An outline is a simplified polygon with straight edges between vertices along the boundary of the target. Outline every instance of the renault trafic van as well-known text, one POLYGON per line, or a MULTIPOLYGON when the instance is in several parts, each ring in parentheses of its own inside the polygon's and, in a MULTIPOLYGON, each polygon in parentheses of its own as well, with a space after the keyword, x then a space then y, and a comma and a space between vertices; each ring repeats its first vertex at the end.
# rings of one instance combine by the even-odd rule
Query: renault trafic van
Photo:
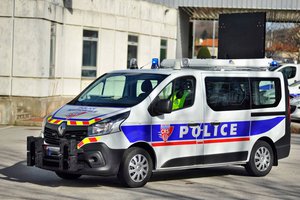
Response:
POLYGON ((221 67, 207 66, 203 67, 194 60, 168 60, 168 66, 161 66, 157 69, 139 69, 115 71, 102 75, 70 102, 51 114, 45 120, 41 137, 27 137, 27 165, 53 171, 60 177, 64 179, 76 179, 82 175, 117 176, 124 185, 130 187, 141 187, 148 182, 153 172, 191 168, 208 167, 233 164, 243 165, 250 175, 257 176, 264 176, 268 174, 273 166, 277 166, 279 160, 288 156, 290 151, 290 126, 288 85, 282 73, 277 72, 263 71, 255 67, 221 67), (270 87, 261 89, 267 81, 270 87))

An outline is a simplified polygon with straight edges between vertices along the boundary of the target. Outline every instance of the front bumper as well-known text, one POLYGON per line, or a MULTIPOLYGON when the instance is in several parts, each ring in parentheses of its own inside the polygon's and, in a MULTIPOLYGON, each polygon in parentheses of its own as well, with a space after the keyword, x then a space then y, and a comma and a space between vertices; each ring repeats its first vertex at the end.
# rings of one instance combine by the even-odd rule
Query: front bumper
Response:
POLYGON ((29 136, 31 137, 27 137, 27 166, 35 166, 39 168, 55 171, 60 171, 68 173, 80 174, 87 175, 98 175, 105 176, 116 175, 118 172, 121 160, 125 149, 111 149, 103 143, 94 143, 88 144, 77 150, 77 141, 74 139, 68 140, 63 138, 59 140, 59 144, 54 146, 44 143, 44 139, 40 137, 33 137, 29 136))

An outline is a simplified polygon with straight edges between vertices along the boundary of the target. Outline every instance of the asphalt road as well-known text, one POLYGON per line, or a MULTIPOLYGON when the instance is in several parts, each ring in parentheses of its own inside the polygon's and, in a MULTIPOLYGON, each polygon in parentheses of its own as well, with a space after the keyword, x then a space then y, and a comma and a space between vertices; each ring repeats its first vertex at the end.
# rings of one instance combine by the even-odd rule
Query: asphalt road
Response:
POLYGON ((9 127, 1 126, 0 131, 1 142, 0 149, 0 199, 70 199, 74 200, 81 199, 145 199, 264 199, 300 199, 300 135, 292 135, 292 149, 289 157, 280 161, 278 166, 273 168, 271 172, 265 177, 252 177, 248 176, 243 167, 238 166, 211 168, 159 173, 155 173, 149 183, 142 188, 137 188, 131 189, 122 187, 115 177, 102 177, 84 176, 75 181, 68 181, 58 178, 54 173, 33 167, 26 167, 26 137, 31 135, 35 136, 39 136, 39 128, 33 127, 9 127))

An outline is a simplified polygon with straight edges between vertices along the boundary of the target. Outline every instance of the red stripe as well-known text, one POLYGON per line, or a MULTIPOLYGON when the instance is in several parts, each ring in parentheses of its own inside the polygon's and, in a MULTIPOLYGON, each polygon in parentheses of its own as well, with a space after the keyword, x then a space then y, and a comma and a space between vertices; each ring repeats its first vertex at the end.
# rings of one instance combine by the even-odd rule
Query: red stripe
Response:
POLYGON ((77 125, 76 122, 77 121, 70 121, 70 124, 73 125, 77 125))
POLYGON ((97 142, 97 139, 95 138, 89 138, 89 141, 92 142, 97 142))
POLYGON ((101 118, 95 118, 95 122, 97 122, 101 120, 101 118))
POLYGON ((79 148, 82 146, 83 146, 83 142, 82 141, 76 146, 79 148))
POLYGON ((83 121, 83 125, 89 125, 89 122, 87 121, 83 121))
POLYGON ((204 144, 215 143, 231 142, 247 141, 251 140, 250 139, 249 137, 245 137, 241 138, 233 138, 221 139, 205 140, 204 139, 204 144))
POLYGON ((53 123, 56 124, 57 124, 61 121, 59 120, 57 120, 53 123))
POLYGON ((179 145, 187 145, 196 144, 196 141, 181 141, 179 142, 166 142, 152 143, 152 146, 156 147, 159 146, 164 146, 179 145))
POLYGON ((164 146, 181 145, 185 145, 202 144, 218 143, 231 142, 248 141, 250 140, 250 137, 245 137, 241 138, 236 138, 218 139, 207 140, 195 141, 188 141, 170 142, 166 142, 152 143, 152 146, 155 147, 164 146))

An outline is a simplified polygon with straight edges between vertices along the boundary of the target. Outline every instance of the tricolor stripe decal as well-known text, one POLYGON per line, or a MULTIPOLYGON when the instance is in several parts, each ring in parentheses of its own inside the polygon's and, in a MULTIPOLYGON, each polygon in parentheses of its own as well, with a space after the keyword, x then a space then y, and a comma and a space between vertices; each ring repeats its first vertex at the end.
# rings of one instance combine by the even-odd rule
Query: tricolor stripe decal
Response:
POLYGON ((90 137, 84 138, 81 142, 77 144, 77 149, 79 149, 83 146, 87 144, 92 143, 99 142, 101 138, 101 136, 96 136, 98 137, 90 137))
POLYGON ((102 120, 101 118, 96 118, 91 120, 85 121, 65 120, 61 120, 50 117, 46 120, 51 124, 54 124, 59 125, 64 121, 68 122, 67 123, 67 125, 72 126, 88 126, 102 120))

